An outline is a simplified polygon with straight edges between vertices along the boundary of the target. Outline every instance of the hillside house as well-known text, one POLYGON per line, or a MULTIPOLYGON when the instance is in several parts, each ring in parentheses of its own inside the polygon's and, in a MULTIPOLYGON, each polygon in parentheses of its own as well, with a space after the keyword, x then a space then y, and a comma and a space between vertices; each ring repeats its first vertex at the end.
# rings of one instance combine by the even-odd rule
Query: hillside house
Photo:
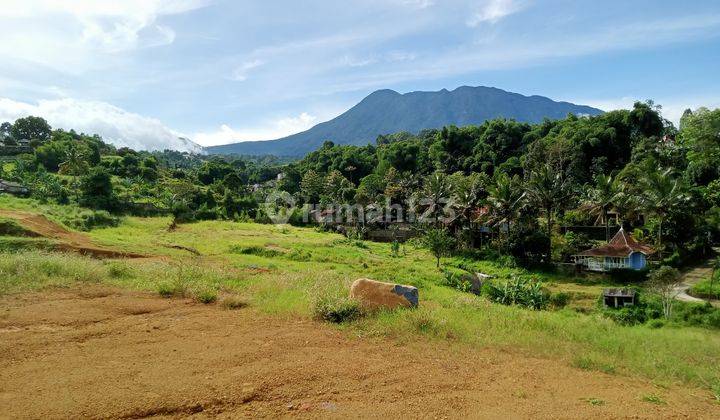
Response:
POLYGON ((637 241, 629 234, 625 230, 621 228, 607 244, 594 248, 588 250, 574 256, 576 264, 582 266, 585 270, 604 272, 614 269, 620 269, 643 270, 647 265, 647 258, 656 252, 648 246, 637 241))

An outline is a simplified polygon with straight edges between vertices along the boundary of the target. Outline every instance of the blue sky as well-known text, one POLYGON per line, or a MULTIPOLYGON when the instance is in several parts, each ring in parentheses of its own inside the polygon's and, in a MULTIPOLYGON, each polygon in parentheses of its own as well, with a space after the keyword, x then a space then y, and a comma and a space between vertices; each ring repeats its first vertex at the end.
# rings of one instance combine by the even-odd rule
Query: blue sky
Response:
POLYGON ((686 107, 720 107, 720 4, 712 1, 680 2, 676 1, 404 0, 284 1, 162 0, 94 1, 4 0, 0 28, 0 120, 10 120, 30 113, 46 117, 55 126, 97 132, 113 142, 140 148, 182 147, 174 140, 180 134, 206 145, 236 141, 272 139, 299 131, 336 116, 376 89, 389 88, 402 92, 483 85, 611 109, 630 106, 634 100, 652 99, 664 106, 664 115, 675 122, 686 107))

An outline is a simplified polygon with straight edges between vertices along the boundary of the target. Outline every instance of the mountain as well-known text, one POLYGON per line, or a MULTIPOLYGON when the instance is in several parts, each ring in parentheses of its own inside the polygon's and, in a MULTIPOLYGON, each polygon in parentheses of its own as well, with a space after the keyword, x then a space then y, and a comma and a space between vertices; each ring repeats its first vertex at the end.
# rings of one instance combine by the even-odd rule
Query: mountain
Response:
POLYGON ((205 148, 206 152, 213 154, 237 154, 256 155, 271 154, 279 156, 301 156, 320 147, 326 139, 338 144, 364 145, 374 141, 378 135, 405 131, 416 133, 423 129, 438 128, 451 124, 461 126, 481 123, 487 120, 502 117, 533 123, 541 122, 544 118, 557 119, 565 118, 569 113, 591 115, 603 113, 600 109, 564 102, 556 102, 543 96, 526 96, 490 87, 472 87, 464 86, 451 91, 445 89, 435 92, 413 92, 401 94, 392 90, 379 90, 371 94, 343 114, 329 121, 321 123, 303 132, 275 140, 243 142, 205 148))

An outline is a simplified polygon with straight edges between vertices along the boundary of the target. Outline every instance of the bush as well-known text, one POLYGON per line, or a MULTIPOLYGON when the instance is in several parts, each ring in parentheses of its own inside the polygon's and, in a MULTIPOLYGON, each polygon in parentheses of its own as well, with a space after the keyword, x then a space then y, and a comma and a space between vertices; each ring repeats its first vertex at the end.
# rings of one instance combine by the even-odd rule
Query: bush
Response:
POLYGON ((470 292, 472 288, 472 284, 469 278, 470 274, 464 273, 458 273, 447 270, 444 270, 444 275, 442 284, 449 287, 453 288, 462 292, 470 292))
POLYGON ((75 229, 87 231, 97 228, 118 226, 120 219, 103 210, 84 210, 70 216, 62 219, 63 223, 75 229))
POLYGON ((257 246, 244 247, 237 245, 232 245, 229 252, 233 253, 247 255, 254 255, 263 257, 268 258, 273 258, 282 255, 281 252, 263 247, 257 246))
POLYGON ((612 269, 607 273, 613 282, 623 284, 630 284, 641 283, 647 280, 649 271, 648 269, 639 270, 625 269, 612 269))
POLYGON ((223 307, 229 310, 234 310, 242 308, 248 304, 243 300, 235 296, 227 296, 222 299, 221 303, 223 307))
POLYGON ((560 309, 566 307, 570 300, 570 294, 563 292, 558 292, 550 295, 549 302, 550 306, 556 309, 560 309))
POLYGON ((315 319, 335 323, 339 323, 351 321, 359 318, 363 315, 363 311, 358 301, 345 296, 340 296, 329 294, 322 294, 314 299, 312 310, 315 319))
POLYGON ((209 304, 213 303, 217 300, 218 294, 216 290, 209 288, 204 288, 195 293, 195 300, 204 304, 209 304))
POLYGON ((543 289, 541 283, 531 280, 516 277, 500 285, 490 284, 487 289, 488 295, 491 301, 507 305, 519 305, 536 310, 540 310, 547 307, 549 300, 549 293, 543 289))

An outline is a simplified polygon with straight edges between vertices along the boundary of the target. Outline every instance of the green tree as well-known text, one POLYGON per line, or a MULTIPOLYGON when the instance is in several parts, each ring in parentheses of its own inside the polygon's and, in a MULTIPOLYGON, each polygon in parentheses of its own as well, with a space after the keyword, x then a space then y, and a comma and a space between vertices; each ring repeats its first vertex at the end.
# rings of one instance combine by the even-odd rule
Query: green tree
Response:
POLYGON ((425 178, 423 188, 421 193, 422 195, 421 199, 424 201, 419 204, 430 206, 430 214, 436 225, 439 223, 440 217, 443 213, 445 205, 449 203, 452 193, 452 188, 449 177, 440 171, 439 170, 425 178))
POLYGON ((449 255, 454 247, 455 242, 453 238, 445 229, 437 228, 430 228, 422 238, 422 245, 431 252, 436 259, 436 267, 440 268, 441 257, 449 255))
POLYGON ((84 144, 76 142, 72 142, 66 149, 64 160, 59 166, 59 174, 69 175, 73 177, 73 189, 75 189, 77 193, 76 199, 79 198, 79 194, 77 181, 79 176, 87 172, 89 165, 87 161, 87 157, 90 151, 84 144))
POLYGON ((543 212, 546 216, 548 237, 552 239, 552 231, 554 219, 557 212, 569 207, 573 194, 570 184, 561 171, 557 170, 550 165, 543 165, 539 168, 531 172, 528 180, 526 184, 526 191, 529 203, 535 206, 543 212))
POLYGON ((677 207, 687 202, 689 198, 686 193, 686 189, 681 180, 672 176, 672 169, 658 170, 647 171, 641 181, 642 188, 641 203, 644 209, 649 213, 658 219, 657 240, 658 247, 662 249, 663 243, 663 225, 669 213, 677 207))
POLYGON ((511 177, 505 173, 499 172, 495 174, 489 188, 487 201, 488 209, 488 214, 487 219, 491 226, 498 227, 506 226, 508 232, 510 226, 517 220, 526 204, 526 194, 523 189, 522 180, 516 175, 511 177))
POLYGON ((313 170, 308 170, 304 175, 301 181, 301 193, 306 203, 313 204, 319 203, 320 197, 324 189, 324 181, 323 177, 313 170))
POLYGON ((38 140, 42 142, 47 141, 50 137, 52 129, 44 118, 32 116, 28 116, 28 117, 17 119, 11 129, 11 136, 17 140, 38 140))
POLYGON ((678 293, 677 288, 682 284, 682 279, 679 271, 673 267, 663 266, 651 273, 648 283, 650 288, 661 297, 664 315, 667 320, 671 317, 673 304, 678 293))
POLYGON ((80 204, 88 207, 108 210, 112 210, 116 208, 117 201, 115 195, 110 175, 99 167, 91 168, 87 174, 81 178, 80 187, 80 204))
POLYGON ((608 213, 614 206, 620 194, 619 187, 613 176, 600 174, 595 177, 595 185, 588 190, 585 199, 585 204, 590 212, 597 217, 596 222, 605 226, 606 234, 606 242, 609 238, 609 222, 608 213))

